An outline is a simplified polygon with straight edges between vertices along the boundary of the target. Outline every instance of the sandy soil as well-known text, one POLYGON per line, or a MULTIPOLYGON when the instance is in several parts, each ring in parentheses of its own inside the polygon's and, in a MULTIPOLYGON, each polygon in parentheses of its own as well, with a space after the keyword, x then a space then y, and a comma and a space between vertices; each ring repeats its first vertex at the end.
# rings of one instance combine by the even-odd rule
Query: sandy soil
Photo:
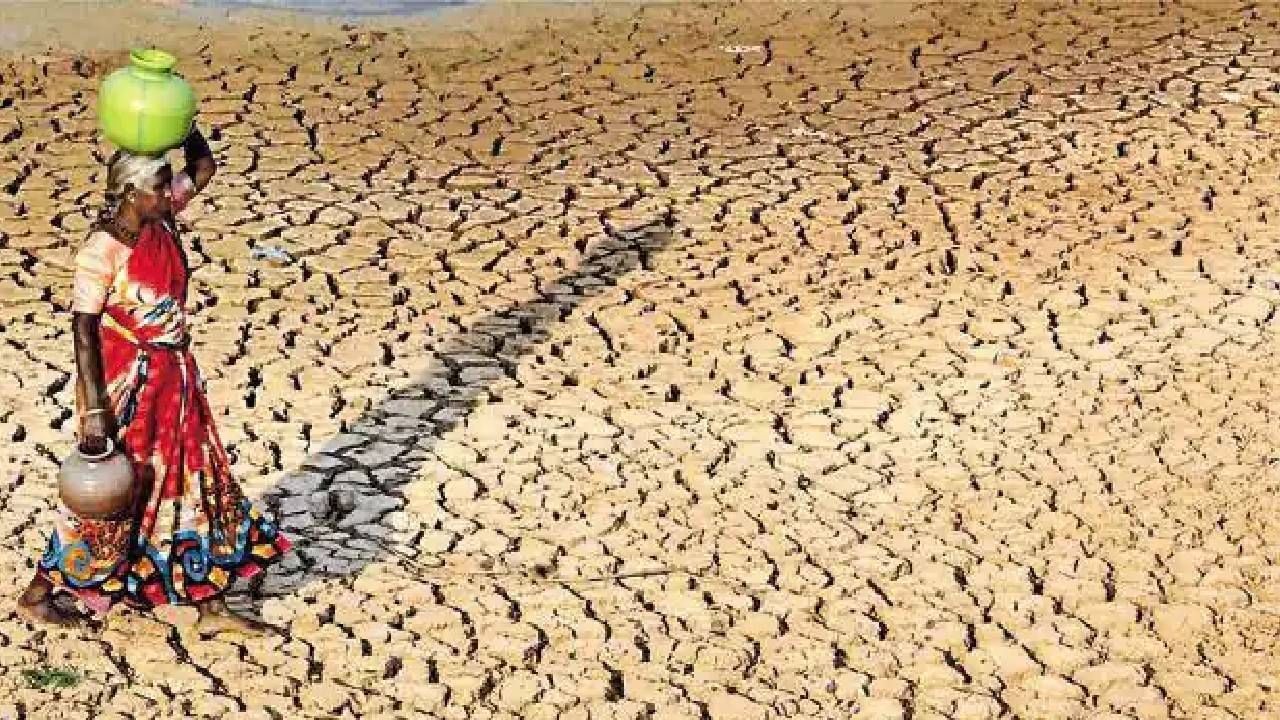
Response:
POLYGON ((27 626, 0 602, 0 718, 310 717, 561 718, 1280 718, 1280 503, 1276 233, 1278 10, 1220 1, 1201 5, 823 6, 527 8, 495 14, 474 35, 417 28, 338 28, 271 17, 197 22, 170 9, 100 11, 60 38, 85 52, 30 47, 0 64, 0 437, 0 534, 10 539, 0 579, 14 589, 27 578, 55 511, 54 464, 71 445, 70 259, 101 194, 92 91, 127 43, 155 38, 180 52, 223 166, 213 188, 186 216, 198 356, 245 488, 275 510, 300 547, 294 558, 235 602, 289 628, 284 640, 197 635, 186 612, 114 615, 100 632, 53 633, 27 626), (23 669, 78 667, 85 680, 66 691, 26 687, 23 669), (289 251, 292 264, 254 259, 263 245, 289 251))

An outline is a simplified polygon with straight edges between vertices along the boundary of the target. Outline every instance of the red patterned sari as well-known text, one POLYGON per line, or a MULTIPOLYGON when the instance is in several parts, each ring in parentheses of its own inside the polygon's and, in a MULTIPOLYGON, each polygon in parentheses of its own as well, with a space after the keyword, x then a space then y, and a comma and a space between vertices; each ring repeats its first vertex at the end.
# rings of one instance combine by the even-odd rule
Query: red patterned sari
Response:
MULTIPOLYGON (((147 224, 131 250, 103 231, 94 232, 77 256, 75 311, 101 313, 100 342, 106 383, 119 430, 117 438, 144 489, 132 517, 117 521, 80 519, 64 509, 37 570, 55 585, 72 590, 93 612, 104 613, 118 600, 135 607, 197 603, 222 594, 238 579, 256 575, 290 548, 290 542, 246 500, 232 474, 205 395, 205 385, 191 351, 184 310, 188 278, 186 257, 168 224, 147 224)), ((83 398, 77 397, 77 413, 83 412, 83 398)))

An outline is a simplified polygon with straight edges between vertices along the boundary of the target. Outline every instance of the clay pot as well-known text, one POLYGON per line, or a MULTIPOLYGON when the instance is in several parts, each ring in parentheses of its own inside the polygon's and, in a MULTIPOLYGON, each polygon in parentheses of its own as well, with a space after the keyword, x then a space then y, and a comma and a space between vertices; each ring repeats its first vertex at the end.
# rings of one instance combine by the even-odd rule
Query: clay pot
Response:
POLYGON ((60 498, 67 508, 80 517, 99 520, 122 518, 130 513, 133 497, 134 475, 130 463, 123 453, 115 453, 114 440, 108 439, 108 448, 102 456, 87 456, 77 448, 62 462, 58 476, 60 498))
POLYGON ((105 137, 120 148, 136 154, 158 155, 182 144, 191 130, 197 107, 195 95, 190 85, 172 71, 177 59, 172 54, 156 49, 134 49, 130 55, 130 66, 115 71, 104 80, 99 89, 97 110, 99 125, 105 137))

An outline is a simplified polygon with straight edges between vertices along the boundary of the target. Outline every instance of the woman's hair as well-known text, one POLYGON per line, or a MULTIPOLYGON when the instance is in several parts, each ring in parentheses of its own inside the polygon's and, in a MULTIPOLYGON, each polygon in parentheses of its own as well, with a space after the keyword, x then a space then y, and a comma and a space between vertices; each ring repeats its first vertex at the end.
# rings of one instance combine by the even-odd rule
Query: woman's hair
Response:
POLYGON ((108 162, 106 197, 108 208, 114 208, 129 188, 150 188, 156 175, 168 165, 168 161, 162 156, 154 157, 133 154, 123 150, 117 150, 108 162))

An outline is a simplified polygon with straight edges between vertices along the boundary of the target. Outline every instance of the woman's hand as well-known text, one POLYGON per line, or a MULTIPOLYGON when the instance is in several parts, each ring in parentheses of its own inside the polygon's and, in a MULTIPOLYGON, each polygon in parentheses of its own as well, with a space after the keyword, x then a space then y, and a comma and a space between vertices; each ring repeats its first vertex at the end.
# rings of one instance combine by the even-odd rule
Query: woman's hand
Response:
POLYGON ((115 423, 109 412, 91 414, 84 418, 82 423, 81 436, 79 447, 82 453, 90 455, 101 455, 107 450, 110 439, 115 437, 116 431, 115 423))

